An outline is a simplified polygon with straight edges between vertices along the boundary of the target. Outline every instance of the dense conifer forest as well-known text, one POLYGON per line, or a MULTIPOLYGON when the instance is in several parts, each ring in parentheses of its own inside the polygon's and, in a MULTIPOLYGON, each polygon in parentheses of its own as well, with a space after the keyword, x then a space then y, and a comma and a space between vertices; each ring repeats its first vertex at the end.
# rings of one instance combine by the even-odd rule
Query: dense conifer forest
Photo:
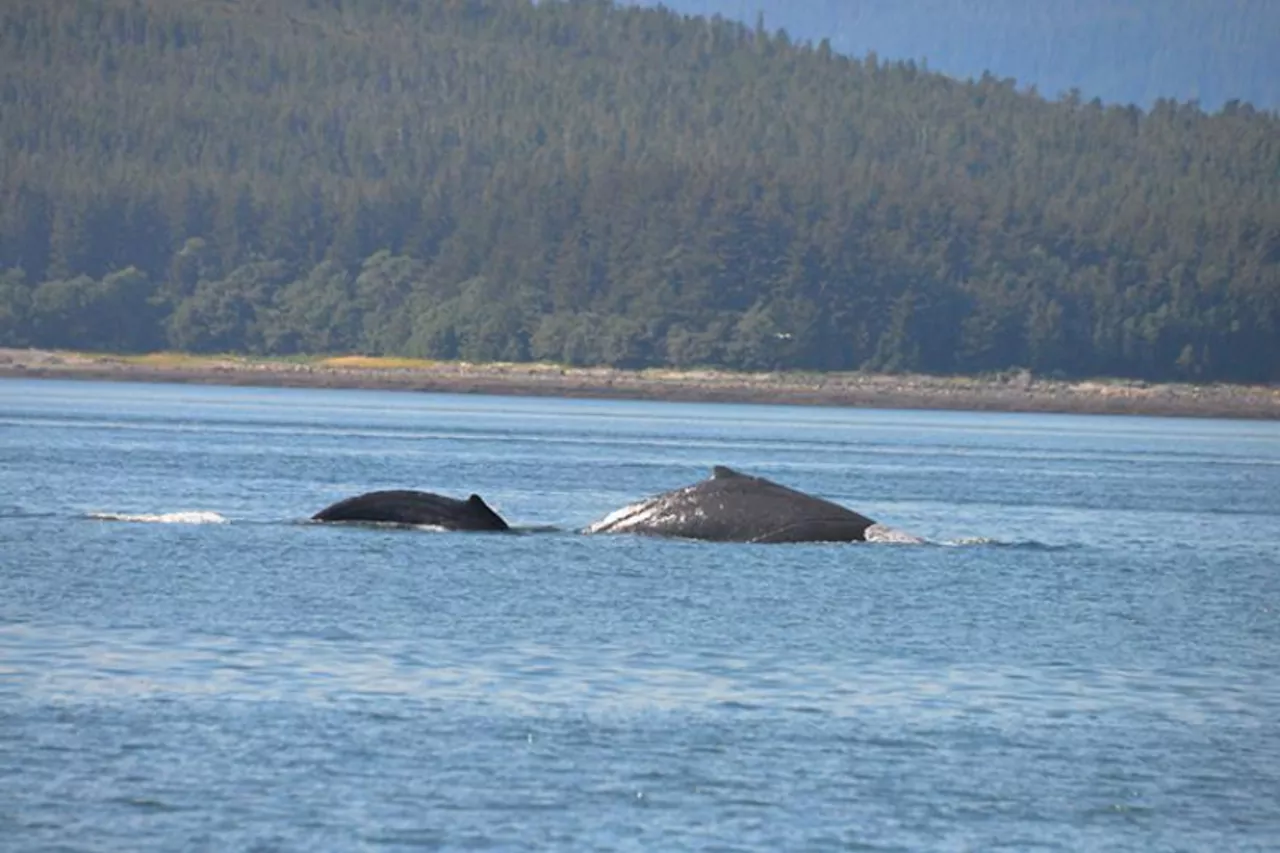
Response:
POLYGON ((0 7, 0 345, 135 351, 163 348, 279 354, 351 352, 476 360, 551 360, 579 364, 961 372, 1026 368, 1046 374, 1269 381, 1280 379, 1280 117, 1236 102, 1211 115, 1192 105, 1160 100, 1148 111, 1068 97, 1051 102, 990 75, 966 84, 905 64, 850 58, 765 28, 586 0, 10 0, 0 7))

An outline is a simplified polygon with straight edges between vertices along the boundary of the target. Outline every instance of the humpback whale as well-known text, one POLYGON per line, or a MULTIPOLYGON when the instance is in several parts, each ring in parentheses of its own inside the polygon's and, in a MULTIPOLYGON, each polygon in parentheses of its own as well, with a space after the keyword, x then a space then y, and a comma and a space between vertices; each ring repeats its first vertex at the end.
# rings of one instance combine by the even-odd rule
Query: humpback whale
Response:
POLYGON ((782 543, 805 542, 893 541, 918 542, 917 538, 894 531, 850 509, 760 477, 748 475, 723 466, 715 466, 709 479, 624 507, 587 527, 585 533, 626 533, 727 542, 782 543))
POLYGON ((388 490, 366 493, 337 502, 312 516, 312 520, 324 522, 374 522, 441 527, 448 530, 463 531, 507 531, 508 524, 475 493, 463 500, 426 492, 407 490, 388 490))

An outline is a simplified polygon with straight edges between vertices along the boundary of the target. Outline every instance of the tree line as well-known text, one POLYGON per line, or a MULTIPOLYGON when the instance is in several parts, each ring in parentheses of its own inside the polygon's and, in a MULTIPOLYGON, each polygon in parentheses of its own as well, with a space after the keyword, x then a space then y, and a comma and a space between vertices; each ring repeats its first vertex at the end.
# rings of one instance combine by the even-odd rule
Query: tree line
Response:
POLYGON ((0 345, 134 351, 171 347, 198 352, 399 354, 435 358, 779 369, 981 372, 1019 367, 1052 374, 1265 381, 1280 379, 1280 118, 1239 102, 1210 115, 1195 105, 1160 100, 1148 111, 1067 96, 1051 102, 992 75, 962 83, 905 63, 849 58, 767 28, 590 0, 166 0, 10 1, 0 14, 0 345))

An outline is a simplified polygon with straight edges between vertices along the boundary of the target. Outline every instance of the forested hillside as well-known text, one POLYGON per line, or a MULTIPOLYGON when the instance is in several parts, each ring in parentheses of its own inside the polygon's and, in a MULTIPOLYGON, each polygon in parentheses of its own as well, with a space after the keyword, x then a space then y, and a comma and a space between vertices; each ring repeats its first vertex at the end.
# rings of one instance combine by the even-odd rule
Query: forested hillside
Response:
MULTIPOLYGON (((927 63, 928 68, 963 79, 980 77, 984 71, 1017 79, 1020 90, 1033 86, 1050 98, 1074 89, 1107 102, 1150 107, 1160 97, 1197 102, 1212 111, 1235 99, 1261 109, 1280 110, 1280 4, 1270 0, 807 0, 661 0, 662 5, 686 13, 735 18, 752 24, 761 13, 770 27, 786 29, 792 37, 818 41, 826 37, 836 51, 860 57, 874 51, 880 58, 927 63)), ((627 0, 656 7, 660 0, 627 0)))
POLYGON ((1032 97, 991 76, 967 85, 908 65, 855 60, 760 29, 589 0, 58 0, 10 0, 0 7, 0 271, 0 345, 280 353, 359 352, 477 360, 549 359, 566 363, 969 372, 1024 367, 1049 374, 1280 380, 1280 119, 1236 104, 1215 115, 1164 100, 1148 111, 1032 97))

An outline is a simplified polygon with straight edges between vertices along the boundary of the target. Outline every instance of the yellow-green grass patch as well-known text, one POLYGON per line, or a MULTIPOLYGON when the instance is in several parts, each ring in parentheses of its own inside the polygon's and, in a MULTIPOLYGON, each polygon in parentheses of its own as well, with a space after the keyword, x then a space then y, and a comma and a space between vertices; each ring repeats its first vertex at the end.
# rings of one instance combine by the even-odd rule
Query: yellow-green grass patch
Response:
POLYGON ((353 355, 324 358, 318 362, 321 366, 339 368, 357 369, 400 370, 428 369, 436 366, 437 362, 431 360, 400 357, 385 357, 353 355))

